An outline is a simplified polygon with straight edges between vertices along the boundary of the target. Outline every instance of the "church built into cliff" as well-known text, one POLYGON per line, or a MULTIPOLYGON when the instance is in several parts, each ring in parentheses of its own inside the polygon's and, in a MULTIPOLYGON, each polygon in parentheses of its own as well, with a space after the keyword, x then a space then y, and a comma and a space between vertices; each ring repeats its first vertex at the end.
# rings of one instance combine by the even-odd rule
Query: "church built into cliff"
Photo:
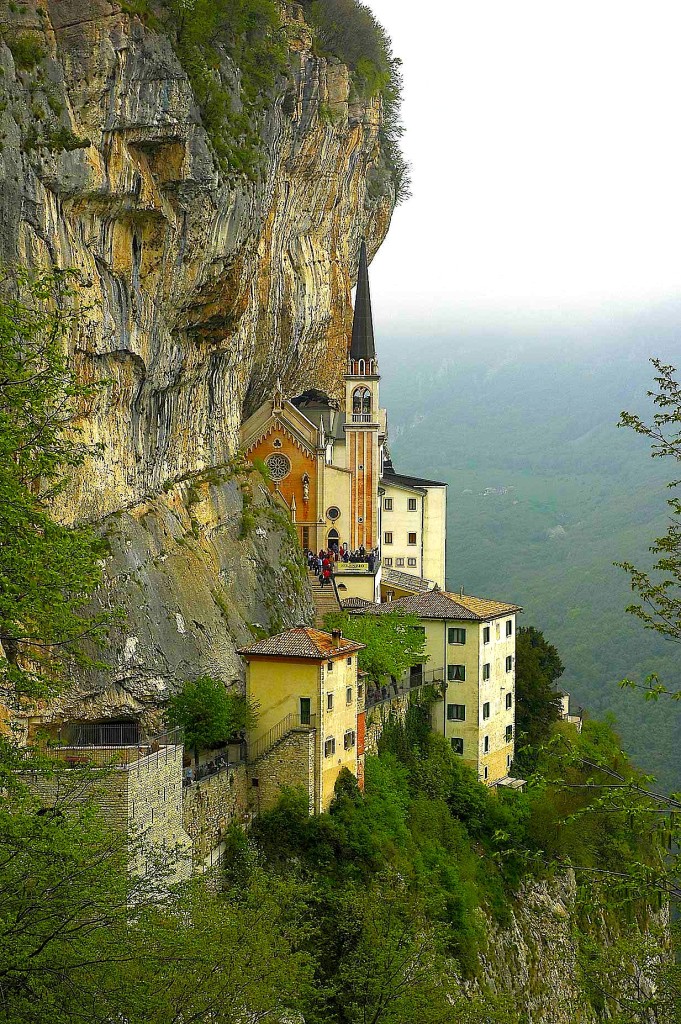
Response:
POLYGON ((304 549, 317 550, 331 548, 363 553, 358 560, 337 562, 335 576, 339 599, 360 598, 373 602, 445 587, 446 487, 444 483, 397 474, 387 451, 387 416, 379 397, 380 372, 375 347, 366 247, 362 241, 352 330, 348 346, 344 396, 342 404, 317 389, 286 399, 280 389, 242 424, 241 443, 249 460, 262 460, 268 468, 272 489, 287 508, 304 549))

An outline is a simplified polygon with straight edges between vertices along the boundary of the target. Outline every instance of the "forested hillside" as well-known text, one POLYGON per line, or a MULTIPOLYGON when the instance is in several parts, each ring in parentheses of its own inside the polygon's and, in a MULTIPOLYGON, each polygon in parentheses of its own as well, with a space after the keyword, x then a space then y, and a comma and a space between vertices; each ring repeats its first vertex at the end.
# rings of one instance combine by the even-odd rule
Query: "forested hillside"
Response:
POLYGON ((681 787, 681 767, 674 741, 681 723, 681 705, 665 700, 645 703, 641 695, 617 688, 622 677, 643 678, 652 671, 675 685, 678 678, 678 648, 654 636, 624 610, 631 599, 627 576, 612 564, 618 560, 650 565, 649 544, 666 529, 666 483, 675 476, 675 466, 651 459, 646 441, 616 426, 621 410, 649 411, 645 393, 652 383, 651 354, 677 364, 681 359, 681 339, 667 310, 634 320, 573 327, 562 336, 515 336, 471 331, 431 337, 415 351, 412 340, 393 338, 384 348, 384 397, 390 416, 391 452, 403 471, 413 471, 449 482, 448 551, 448 587, 519 602, 526 612, 520 622, 540 627, 559 648, 567 669, 561 683, 571 692, 574 706, 582 705, 595 714, 613 711, 630 753, 668 787, 681 787))

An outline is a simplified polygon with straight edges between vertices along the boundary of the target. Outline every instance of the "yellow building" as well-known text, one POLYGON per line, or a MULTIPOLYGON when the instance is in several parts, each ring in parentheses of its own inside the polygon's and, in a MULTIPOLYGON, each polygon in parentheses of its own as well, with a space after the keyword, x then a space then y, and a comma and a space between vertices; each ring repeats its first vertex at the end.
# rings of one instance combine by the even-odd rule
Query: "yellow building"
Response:
POLYGON ((425 584, 422 589, 431 589, 434 585, 445 588, 446 512, 447 484, 396 472, 389 457, 385 458, 381 483, 381 547, 383 558, 381 588, 383 599, 389 599, 416 590, 412 577, 417 577, 425 584), (409 579, 401 579, 404 573, 409 579))
POLYGON ((374 607, 346 607, 351 613, 382 614, 397 610, 418 616, 425 631, 428 662, 411 668, 410 681, 412 685, 431 680, 443 680, 446 686, 444 701, 434 704, 432 727, 449 740, 453 750, 475 768, 481 781, 492 785, 507 777, 514 753, 515 709, 515 637, 516 615, 521 609, 516 605, 436 590, 408 596, 374 607))
POLYGON ((358 777, 358 718, 364 714, 364 696, 358 678, 358 653, 364 646, 341 636, 340 630, 329 633, 301 626, 256 642, 239 650, 246 663, 246 695, 259 705, 258 723, 248 738, 252 782, 259 788, 269 787, 262 810, 271 802, 272 795, 283 785, 305 786, 310 798, 310 809, 317 813, 328 810, 339 773, 345 767, 358 777))

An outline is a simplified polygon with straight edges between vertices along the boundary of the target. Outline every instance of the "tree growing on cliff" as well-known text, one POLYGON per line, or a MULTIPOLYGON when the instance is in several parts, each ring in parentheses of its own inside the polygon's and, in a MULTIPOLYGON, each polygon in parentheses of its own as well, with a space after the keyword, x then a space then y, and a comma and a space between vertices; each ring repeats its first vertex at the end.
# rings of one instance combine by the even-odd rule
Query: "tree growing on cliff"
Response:
MULTIPOLYGON (((626 610, 643 622, 645 628, 654 631, 672 643, 681 643, 681 498, 674 495, 667 502, 670 511, 668 531, 652 543, 650 550, 656 557, 651 569, 642 569, 628 562, 616 563, 629 574, 635 600, 626 610)), ((653 358, 652 363, 657 373, 655 380, 657 388, 647 393, 659 411, 655 412, 651 422, 647 423, 638 415, 623 411, 618 426, 630 428, 651 440, 651 453, 653 458, 670 458, 677 463, 681 463, 681 386, 677 380, 675 368, 653 358)), ((654 699, 662 695, 668 695, 681 700, 681 688, 667 686, 655 676, 651 676, 641 684, 631 680, 624 680, 622 686, 636 687, 642 684, 648 698, 654 699)), ((673 492, 681 485, 681 481, 677 478, 668 483, 673 492)))
MULTIPOLYGON (((516 637, 516 712, 517 750, 527 745, 535 751, 550 737, 553 724, 560 719, 560 705, 555 683, 565 670, 556 648, 548 642, 541 631, 532 626, 519 628, 516 637)), ((529 767, 528 759, 532 759, 535 755, 527 753, 521 760, 529 767)))
POLYGON ((60 669, 68 659, 82 654, 80 641, 97 633, 105 617, 86 617, 81 610, 84 601, 100 582, 102 544, 87 528, 72 529, 57 523, 51 513, 53 501, 67 484, 69 471, 82 463, 92 451, 77 432, 76 419, 83 402, 91 398, 102 384, 79 381, 66 356, 67 341, 77 317, 70 306, 70 275, 58 272, 35 275, 0 275, 0 645, 6 658, 0 666, 0 679, 20 694, 39 695, 56 685, 60 669))
POLYGON ((349 615, 345 613, 335 613, 325 616, 326 629, 341 629, 344 636, 366 646, 359 653, 359 668, 367 672, 373 682, 378 683, 382 678, 390 676, 398 679, 410 666, 426 662, 425 645, 425 633, 416 616, 393 612, 380 615, 349 615))
POLYGON ((228 691, 222 681, 205 674, 198 679, 185 682, 181 691, 170 699, 167 710, 167 719, 170 726, 183 728, 186 745, 194 751, 195 760, 198 765, 200 750, 218 746, 227 742, 234 736, 253 727, 256 719, 255 707, 241 694, 228 691))

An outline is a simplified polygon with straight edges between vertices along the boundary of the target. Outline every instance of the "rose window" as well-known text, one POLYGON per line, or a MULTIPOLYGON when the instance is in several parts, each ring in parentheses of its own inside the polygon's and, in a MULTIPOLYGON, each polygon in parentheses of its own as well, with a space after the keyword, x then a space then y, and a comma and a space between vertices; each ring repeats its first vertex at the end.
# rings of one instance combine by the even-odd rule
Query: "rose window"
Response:
POLYGON ((291 468, 291 464, 288 458, 284 455, 280 453, 276 453, 269 456, 266 461, 270 475, 273 481, 277 482, 282 480, 289 475, 291 468))

